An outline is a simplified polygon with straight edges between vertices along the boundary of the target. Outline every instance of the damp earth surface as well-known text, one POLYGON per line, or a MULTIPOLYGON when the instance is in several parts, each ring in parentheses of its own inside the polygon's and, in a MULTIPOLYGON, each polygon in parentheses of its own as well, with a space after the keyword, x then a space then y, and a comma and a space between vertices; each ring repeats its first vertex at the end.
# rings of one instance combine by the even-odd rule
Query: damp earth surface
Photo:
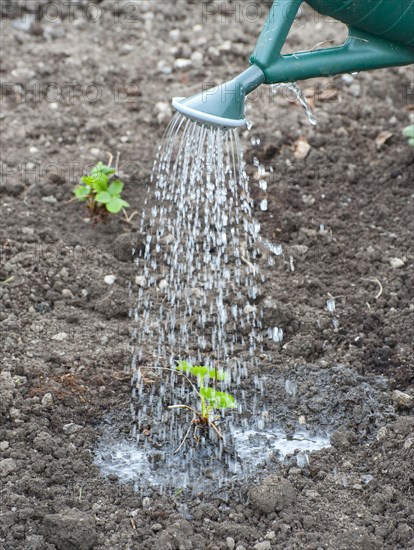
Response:
MULTIPOLYGON (((178 452, 166 477, 162 450, 137 445, 139 397, 150 412, 151 390, 131 397, 132 363, 156 366, 160 326, 153 325, 144 339, 134 312, 147 275, 142 262, 150 232, 141 215, 159 207, 151 174, 159 143, 172 116, 169 98, 199 92, 203 82, 223 82, 244 68, 261 26, 256 15, 235 18, 233 10, 187 2, 163 3, 96 2, 93 9, 82 3, 12 2, 3 5, 2 137, 0 297, 1 355, 0 390, 0 466, 1 488, 0 547, 7 549, 145 549, 200 550, 301 548, 354 549, 411 548, 414 538, 414 451, 412 323, 412 211, 414 154, 400 134, 412 109, 412 68, 399 68, 300 84, 318 122, 311 126, 302 106, 287 89, 257 94, 249 101, 250 130, 239 134, 248 178, 249 209, 262 245, 254 259, 259 274, 256 291, 237 296, 237 307, 245 325, 260 310, 260 346, 252 352, 238 340, 230 351, 230 366, 242 373, 234 389, 243 411, 226 411, 233 461, 210 455, 193 460, 198 477, 189 477, 178 452), (68 201, 79 176, 99 160, 106 160, 106 152, 121 152, 120 171, 131 212, 137 212, 128 225, 119 217, 102 226, 92 226, 80 205, 68 201), (246 364, 253 376, 242 376, 246 364)), ((341 27, 304 10, 287 45, 301 51, 325 40, 338 40, 341 27)), ((166 291, 162 265, 158 262, 150 291, 155 304, 166 291)), ((147 387, 157 387, 157 374, 148 371, 147 387)), ((201 457, 196 445, 191 456, 201 457)))

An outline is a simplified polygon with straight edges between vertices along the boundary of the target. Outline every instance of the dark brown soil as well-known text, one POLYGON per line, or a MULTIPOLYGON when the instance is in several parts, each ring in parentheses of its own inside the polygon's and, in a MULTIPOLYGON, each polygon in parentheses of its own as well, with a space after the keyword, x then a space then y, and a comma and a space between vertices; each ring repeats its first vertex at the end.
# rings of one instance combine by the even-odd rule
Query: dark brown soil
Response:
MULTIPOLYGON (((283 244, 284 256, 272 271, 268 267, 263 295, 268 325, 284 328, 285 341, 267 370, 269 409, 291 408, 292 414, 318 415, 327 424, 332 414, 332 447, 311 455, 308 469, 273 462, 251 483, 237 483, 225 492, 209 491, 162 496, 148 489, 143 495, 115 478, 104 478, 94 463, 94 452, 106 414, 129 412, 131 347, 128 309, 135 301, 137 268, 128 250, 143 247, 138 228, 154 156, 168 120, 170 98, 198 91, 203 83, 225 81, 245 67, 261 24, 242 10, 234 14, 228 5, 184 2, 151 2, 51 3, 14 0, 2 3, 2 86, 0 284, 1 371, 0 376, 0 466, 1 488, 0 546, 6 550, 160 549, 164 550, 277 549, 414 549, 414 398, 412 256, 414 151, 400 134, 413 108, 413 67, 397 68, 302 85, 315 105, 318 127, 311 127, 302 108, 286 96, 274 98, 263 89, 255 98, 250 115, 256 126, 243 139, 257 218, 264 238, 283 244), (120 175, 126 184, 125 198, 138 213, 128 225, 120 217, 93 227, 80 204, 70 202, 73 186, 90 165, 105 158, 106 151, 121 153, 120 175), (273 172, 268 175, 268 211, 260 211, 259 203, 265 196, 255 177, 254 156, 273 172), (283 402, 278 383, 287 376, 297 378, 303 389, 295 402, 283 402), (306 138, 311 148, 304 160, 294 155, 297 138, 306 138), (337 327, 325 305, 329 297, 335 297, 337 327), (190 58, 195 51, 192 67, 178 68, 175 59, 190 58), (378 137, 384 130, 393 134, 382 144, 378 137), (113 285, 105 284, 105 275, 116 275, 113 285), (252 145, 250 137, 260 138, 260 145, 252 145)), ((302 49, 338 35, 340 29, 333 22, 317 23, 312 13, 306 10, 297 32, 289 40, 290 49, 302 49)))

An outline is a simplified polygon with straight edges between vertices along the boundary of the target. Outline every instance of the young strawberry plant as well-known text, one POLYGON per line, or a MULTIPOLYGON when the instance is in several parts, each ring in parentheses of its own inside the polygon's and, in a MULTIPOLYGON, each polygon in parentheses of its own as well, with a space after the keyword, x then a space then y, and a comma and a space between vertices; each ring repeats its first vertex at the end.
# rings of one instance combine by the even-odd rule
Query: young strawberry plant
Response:
MULTIPOLYGON (((109 214, 115 214, 128 207, 129 205, 121 196, 123 188, 123 184, 115 175, 116 169, 101 162, 99 162, 91 171, 89 174, 81 178, 81 183, 75 187, 74 192, 76 198, 81 202, 85 202, 88 209, 94 221, 106 221, 109 214)), ((109 163, 111 165, 112 156, 109 163)))
POLYGON ((178 372, 187 377, 191 375, 197 378, 197 388, 191 383, 200 401, 198 410, 187 405, 181 404, 173 405, 168 408, 180 408, 189 410, 195 415, 188 430, 176 452, 178 452, 187 438, 190 432, 192 427, 194 427, 194 436, 197 440, 197 432, 202 427, 208 427, 212 429, 221 440, 223 436, 217 427, 216 422, 218 418, 215 414, 216 410, 232 409, 237 407, 236 401, 232 395, 226 392, 219 391, 214 387, 218 381, 224 381, 228 376, 224 371, 204 366, 193 366, 185 361, 180 361, 176 367, 178 372), (213 380, 213 387, 208 384, 213 380))

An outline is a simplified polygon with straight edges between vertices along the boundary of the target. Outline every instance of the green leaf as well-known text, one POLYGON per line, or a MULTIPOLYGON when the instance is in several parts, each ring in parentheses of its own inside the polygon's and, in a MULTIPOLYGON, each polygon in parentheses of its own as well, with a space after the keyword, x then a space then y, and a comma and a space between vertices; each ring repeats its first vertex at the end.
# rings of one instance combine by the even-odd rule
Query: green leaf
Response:
POLYGON ((74 192, 75 196, 81 201, 85 201, 90 193, 90 188, 82 185, 78 185, 80 186, 75 187, 74 192))
POLYGON ((221 392, 209 387, 203 387, 199 390, 201 395, 206 399, 214 409, 215 408, 223 409, 234 408, 237 406, 234 397, 230 394, 225 392, 221 392))
POLYGON ((109 186, 108 188, 108 192, 112 195, 120 195, 123 189, 123 184, 119 179, 115 179, 109 186))
POLYGON ((192 367, 190 364, 185 361, 179 361, 177 365, 176 366, 176 370, 180 371, 181 372, 189 373, 192 367))
POLYGON ((185 361, 180 361, 176 367, 178 371, 189 373, 197 377, 200 376, 204 378, 208 376, 210 379, 217 380, 224 380, 227 378, 227 374, 221 370, 211 369, 205 366, 193 366, 185 361))
POLYGON ((191 367, 190 371, 194 376, 203 378, 207 376, 208 376, 209 371, 208 367, 202 366, 195 366, 191 367))
POLYGON ((98 193, 103 191, 107 191, 108 176, 102 173, 94 175, 92 185, 96 192, 98 193))
POLYGON ((408 126, 403 129, 403 133, 404 137, 411 139, 414 139, 414 124, 408 126))
POLYGON ((197 377, 204 377, 208 375, 209 370, 207 367, 203 366, 193 366, 187 362, 185 361, 180 361, 177 366, 176 369, 187 374, 191 374, 197 377))
POLYGON ((125 207, 129 206, 127 202, 118 197, 114 197, 110 195, 111 198, 109 202, 106 203, 106 208, 109 212, 113 213, 117 213, 124 207, 125 207))
POLYGON ((94 178, 90 176, 83 176, 81 179, 81 181, 85 184, 89 186, 93 186, 94 180, 94 178))
POLYGON ((105 191, 98 193, 95 198, 96 202, 103 204, 107 204, 112 200, 113 200, 112 196, 106 191, 105 191))
POLYGON ((227 377, 226 373, 224 371, 216 369, 210 369, 208 373, 209 378, 213 379, 214 380, 225 380, 227 377))
POLYGON ((108 176, 113 174, 115 173, 115 169, 106 165, 105 166, 101 160, 91 171, 92 176, 94 176, 102 173, 103 174, 108 176))

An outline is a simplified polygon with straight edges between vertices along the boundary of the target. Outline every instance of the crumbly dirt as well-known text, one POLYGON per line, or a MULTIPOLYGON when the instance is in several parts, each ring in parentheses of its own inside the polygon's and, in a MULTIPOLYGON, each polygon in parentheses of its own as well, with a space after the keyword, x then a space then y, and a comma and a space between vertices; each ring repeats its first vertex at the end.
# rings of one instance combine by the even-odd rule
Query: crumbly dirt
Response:
MULTIPOLYGON (((200 90, 201 84, 224 81, 244 68, 260 28, 261 3, 250 16, 245 4, 106 1, 94 4, 17 1, 2 2, 1 146, 0 309, 1 344, 0 407, 1 548, 7 550, 160 549, 164 550, 275 549, 414 549, 414 400, 412 257, 414 151, 400 134, 413 108, 413 69, 406 67, 304 83, 319 124, 310 127, 303 110, 286 94, 274 97, 264 88, 252 98, 253 130, 242 136, 255 206, 263 237, 283 245, 284 256, 273 269, 265 266, 267 282, 260 297, 267 324, 284 328, 284 342, 262 370, 269 382, 265 395, 269 409, 293 422, 301 415, 332 430, 332 447, 312 454, 309 466, 300 470, 293 461, 269 463, 252 481, 235 483, 224 491, 179 492, 162 496, 150 489, 143 495, 114 477, 104 478, 92 460, 107 414, 129 412, 131 350, 129 308, 135 301, 137 269, 129 250, 142 248, 142 235, 136 236, 153 160, 170 115, 169 98, 200 90), (120 175, 126 183, 125 197, 137 213, 129 225, 119 216, 105 225, 93 226, 80 205, 70 201, 73 187, 86 169, 109 152, 121 152, 120 175), (267 168, 268 191, 258 188, 254 156, 267 168), (297 398, 289 400, 282 388, 286 377, 298 381, 297 398), (311 146, 306 158, 297 159, 299 137, 311 146), (334 315, 326 309, 329 297, 336 299, 334 315), (103 281, 106 274, 117 277, 112 286, 103 281), (263 198, 268 198, 267 212, 258 207, 263 198)), ((305 11, 288 43, 288 49, 302 49, 341 35, 339 26, 305 11)))

